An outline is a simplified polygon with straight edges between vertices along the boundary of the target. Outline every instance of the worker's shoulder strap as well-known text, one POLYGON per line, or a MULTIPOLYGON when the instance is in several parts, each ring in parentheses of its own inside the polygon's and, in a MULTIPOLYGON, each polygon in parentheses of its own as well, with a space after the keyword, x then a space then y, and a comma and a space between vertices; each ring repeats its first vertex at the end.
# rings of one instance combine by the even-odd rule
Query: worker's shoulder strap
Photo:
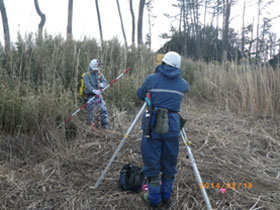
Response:
POLYGON ((86 72, 82 73, 82 77, 83 79, 86 73, 89 77, 90 75, 90 73, 89 72, 86 72))

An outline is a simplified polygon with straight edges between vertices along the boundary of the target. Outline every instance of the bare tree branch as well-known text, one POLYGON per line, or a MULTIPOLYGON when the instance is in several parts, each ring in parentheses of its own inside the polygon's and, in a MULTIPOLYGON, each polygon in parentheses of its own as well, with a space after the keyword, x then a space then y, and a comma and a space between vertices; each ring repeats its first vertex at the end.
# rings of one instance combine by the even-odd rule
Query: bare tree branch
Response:
POLYGON ((45 24, 46 19, 45 14, 42 13, 39 6, 38 1, 39 0, 34 0, 35 8, 37 13, 40 17, 41 18, 40 22, 38 26, 38 35, 39 39, 42 39, 42 34, 43 28, 45 24))
POLYGON ((124 26, 121 13, 119 2, 120 1, 116 0, 117 5, 118 9, 118 11, 120 19, 122 31, 124 38, 125 45, 126 49, 128 48, 127 43, 126 34, 125 33, 124 26))
POLYGON ((98 18, 99 29, 100 35, 101 43, 103 43, 103 38, 102 27, 100 13, 98 4, 98 0, 95 0, 96 5, 96 9, 98 18))
POLYGON ((5 43, 5 50, 8 51, 10 50, 10 37, 8 21, 6 10, 4 2, 4 0, 0 0, 0 8, 2 20, 3 26, 4 35, 5 43))
POLYGON ((73 9, 73 0, 69 0, 68 7, 68 17, 67 32, 67 39, 70 38, 72 38, 72 25, 73 9))
POLYGON ((138 29, 137 35, 138 41, 138 45, 142 45, 143 43, 142 31, 143 23, 143 17, 145 2, 145 0, 140 0, 139 6, 138 21, 137 29, 138 29))
POLYGON ((130 0, 129 4, 130 2, 130 10, 132 18, 132 44, 135 44, 135 17, 134 13, 132 0, 130 0))

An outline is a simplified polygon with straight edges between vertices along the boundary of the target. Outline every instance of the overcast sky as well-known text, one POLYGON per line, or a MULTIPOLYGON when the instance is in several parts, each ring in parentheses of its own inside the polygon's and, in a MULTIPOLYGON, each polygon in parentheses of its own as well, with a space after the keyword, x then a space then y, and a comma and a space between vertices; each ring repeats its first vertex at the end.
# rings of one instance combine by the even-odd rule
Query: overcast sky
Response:
MULTIPOLYGON (((36 12, 34 5, 34 0, 4 0, 6 8, 9 23, 11 39, 15 42, 18 30, 23 35, 30 32, 37 32, 38 25, 40 19, 36 12)), ((81 39, 85 36, 91 38, 95 38, 99 40, 99 31, 95 4, 95 0, 74 0, 73 23, 73 35, 75 39, 81 39)), ((46 15, 46 23, 44 28, 49 33, 54 35, 61 34, 65 36, 66 32, 68 4, 68 0, 39 0, 39 4, 42 12, 46 15)), ((168 13, 172 15, 178 14, 180 11, 171 5, 177 2, 176 0, 155 0, 154 3, 153 15, 157 17, 153 19, 152 36, 152 49, 156 50, 163 45, 166 40, 159 39, 159 35, 165 32, 169 32, 171 24, 177 27, 178 23, 173 22, 164 16, 164 13, 168 13)), ((123 39, 117 7, 116 0, 99 0, 99 10, 100 8, 103 35, 105 40, 111 39, 115 36, 123 43, 123 39)), ((128 0, 119 0, 125 28, 128 44, 131 44, 131 17, 128 0)), ((233 7, 232 14, 233 19, 230 26, 240 30, 241 26, 241 21, 243 0, 239 0, 240 4, 241 5, 233 7)), ((267 17, 269 11, 272 17, 280 13, 280 1, 276 0, 276 2, 264 12, 267 17)), ((252 22, 254 17, 256 22, 256 8, 250 7, 247 11, 246 19, 247 23, 252 22)), ((145 36, 148 32, 147 15, 147 9, 144 13, 143 37, 145 40, 145 36)), ((138 18, 138 7, 139 1, 133 0, 134 6, 135 17, 138 18)), ((280 19, 278 19, 273 22, 275 31, 278 30, 280 31, 279 27, 280 19)), ((2 20, 0 16, 1 23, 0 32, 0 40, 3 44, 3 33, 2 20)), ((246 0, 248 5, 257 0, 246 0)), ((208 16, 210 19, 210 14, 208 16)))

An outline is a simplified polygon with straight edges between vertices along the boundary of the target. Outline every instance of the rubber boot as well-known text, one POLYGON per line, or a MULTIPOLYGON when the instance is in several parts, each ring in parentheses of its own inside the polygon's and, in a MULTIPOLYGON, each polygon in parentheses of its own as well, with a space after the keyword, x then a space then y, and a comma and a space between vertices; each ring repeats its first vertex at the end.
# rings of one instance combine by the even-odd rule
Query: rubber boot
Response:
POLYGON ((148 183, 148 197, 147 195, 148 200, 152 206, 159 206, 160 202, 161 204, 161 200, 160 185, 158 184, 154 184, 148 183))
POLYGON ((172 194, 172 190, 174 178, 169 176, 169 177, 162 176, 161 194, 161 198, 164 203, 169 203, 170 201, 171 196, 172 194))

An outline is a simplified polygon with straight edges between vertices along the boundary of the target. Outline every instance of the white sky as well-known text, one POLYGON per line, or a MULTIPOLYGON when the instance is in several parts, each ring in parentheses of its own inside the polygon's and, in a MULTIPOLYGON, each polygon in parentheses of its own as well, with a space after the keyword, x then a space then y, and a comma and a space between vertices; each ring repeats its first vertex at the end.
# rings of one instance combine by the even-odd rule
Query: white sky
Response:
MULTIPOLYGON (((37 32, 37 30, 40 19, 36 12, 34 5, 34 0, 4 0, 8 17, 11 40, 16 41, 18 31, 24 36, 25 33, 33 32, 37 32)), ((85 36, 99 40, 100 37, 95 4, 95 0, 74 0, 73 23, 72 27, 74 39, 81 39, 85 36)), ((65 36, 66 32, 67 20, 68 0, 39 0, 40 9, 46 16, 46 23, 44 29, 50 34, 54 35, 61 34, 65 36)), ((152 28, 152 49, 156 50, 162 46, 166 40, 162 40, 159 35, 165 32, 169 32, 171 24, 177 27, 178 23, 172 22, 162 14, 167 13, 172 15, 180 13, 178 10, 171 5, 177 2, 176 0, 154 0, 154 6, 153 13, 156 17, 153 21, 154 26, 152 28)), ((102 27, 104 39, 108 40, 116 36, 123 44, 123 39, 117 7, 116 0, 98 0, 101 17, 102 27)), ((132 31, 131 17, 128 0, 119 0, 127 38, 128 44, 131 44, 131 29, 132 31)), ((242 26, 241 22, 242 12, 243 0, 239 0, 241 6, 234 6, 232 10, 232 15, 233 19, 230 26, 235 27, 238 31, 242 26)), ((274 16, 280 13, 279 9, 280 7, 280 1, 276 0, 276 3, 265 11, 263 11, 267 16, 267 11, 271 12, 274 16)), ((247 9, 246 19, 247 23, 252 22, 254 17, 256 22, 256 15, 251 12, 256 12, 256 8, 252 7, 247 9)), ((144 13, 143 40, 148 32, 147 13, 147 9, 144 13)), ((133 2, 136 21, 136 27, 137 23, 139 0, 133 2)), ((3 44, 3 33, 2 20, 0 16, 0 40, 3 44)), ((280 30, 278 26, 280 22, 280 18, 273 22, 274 26, 274 30, 279 30, 278 37, 280 34, 280 30)), ((256 0, 246 0, 247 4, 256 0)), ((137 41, 137 33, 135 38, 137 41)), ((207 15, 210 19, 210 14, 207 15)))

